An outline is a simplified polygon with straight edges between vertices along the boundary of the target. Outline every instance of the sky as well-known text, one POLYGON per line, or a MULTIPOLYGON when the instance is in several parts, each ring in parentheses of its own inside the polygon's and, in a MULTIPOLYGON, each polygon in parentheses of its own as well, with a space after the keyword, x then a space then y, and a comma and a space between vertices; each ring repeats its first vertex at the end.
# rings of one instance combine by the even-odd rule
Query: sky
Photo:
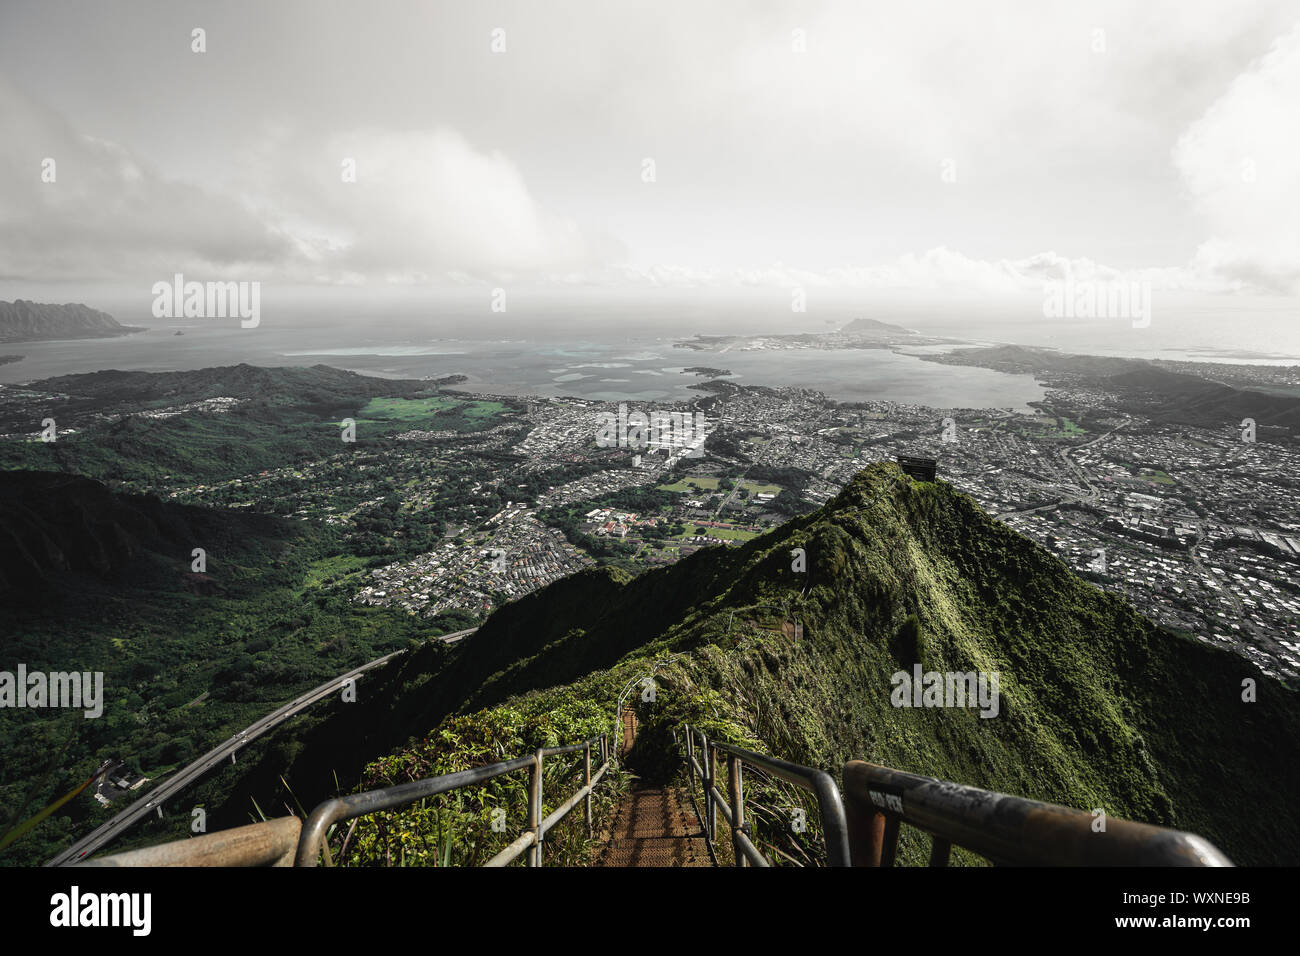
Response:
POLYGON ((4 2, 0 17, 0 293, 54 283, 105 282, 134 287, 168 277, 267 281, 302 287, 423 288, 531 283, 560 288, 735 287, 942 290, 969 297, 1032 287, 1059 275, 1138 278, 1156 287, 1224 295, 1297 297, 1300 280, 1300 3, 1252 0, 945 2, 461 2, 4 2))

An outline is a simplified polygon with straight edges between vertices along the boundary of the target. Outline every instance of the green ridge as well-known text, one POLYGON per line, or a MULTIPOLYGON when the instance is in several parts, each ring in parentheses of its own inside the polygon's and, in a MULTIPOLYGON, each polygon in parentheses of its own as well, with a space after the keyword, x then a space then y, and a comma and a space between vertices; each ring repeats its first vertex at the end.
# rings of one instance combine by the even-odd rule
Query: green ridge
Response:
MULTIPOLYGON (((1122 600, 1081 579, 1055 557, 980 511, 972 500, 943 484, 914 482, 889 463, 867 468, 826 506, 733 550, 709 549, 671 566, 632 577, 618 570, 597 569, 554 584, 496 612, 458 654, 439 660, 410 654, 394 672, 412 695, 385 706, 400 732, 420 733, 419 741, 366 768, 363 787, 394 782, 445 768, 505 732, 511 744, 533 746, 542 714, 581 714, 549 732, 586 733, 597 715, 610 723, 618 688, 665 655, 680 655, 659 673, 656 703, 642 705, 641 765, 673 761, 667 732, 686 718, 727 739, 833 772, 849 759, 860 758, 917 773, 1203 834, 1241 865, 1292 862, 1300 849, 1300 826, 1294 806, 1298 744, 1297 694, 1237 655, 1162 631, 1122 600), (926 670, 999 672, 1001 714, 982 720, 975 709, 896 709, 890 701, 891 675, 920 662, 926 670), (807 551, 807 574, 792 572, 790 550, 807 551), (1242 702, 1242 680, 1256 681, 1258 702, 1242 702), (781 622, 796 618, 804 624, 800 641, 781 622)), ((926 846, 905 827, 900 859, 923 863, 926 846)))

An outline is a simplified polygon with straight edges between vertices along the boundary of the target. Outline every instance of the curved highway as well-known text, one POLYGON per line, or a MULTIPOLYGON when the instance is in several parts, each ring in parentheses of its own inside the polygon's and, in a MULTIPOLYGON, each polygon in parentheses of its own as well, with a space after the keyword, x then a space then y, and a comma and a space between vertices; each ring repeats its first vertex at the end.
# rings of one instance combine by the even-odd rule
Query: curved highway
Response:
MULTIPOLYGON (((239 749, 325 697, 340 690, 344 682, 382 665, 403 653, 404 649, 386 655, 336 677, 301 695, 253 723, 168 778, 48 862, 47 867, 74 864, 104 846, 146 815, 230 757, 239 749)), ((448 644, 456 643, 478 629, 471 628, 436 638, 448 644)))

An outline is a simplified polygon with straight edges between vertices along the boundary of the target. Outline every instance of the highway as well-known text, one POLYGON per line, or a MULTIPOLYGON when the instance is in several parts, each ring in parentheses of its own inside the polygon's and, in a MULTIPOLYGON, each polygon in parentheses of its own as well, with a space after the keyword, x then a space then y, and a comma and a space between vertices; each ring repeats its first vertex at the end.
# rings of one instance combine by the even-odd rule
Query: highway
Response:
POLYGON ((998 520, 1004 520, 1010 516, 1052 510, 1067 504, 1080 503, 1096 505, 1100 496, 1099 490, 1093 485, 1088 476, 1073 460, 1071 456, 1078 451, 1097 444, 1131 423, 1131 416, 1125 416, 1126 420, 1119 425, 1089 441, 1057 451, 1066 470, 1072 472, 1084 491, 1083 495, 1064 495, 1056 501, 1042 505, 1003 512, 994 516, 998 520))
MULTIPOLYGON (((323 698, 342 690, 345 681, 381 666, 403 653, 404 649, 386 655, 336 677, 301 695, 253 723, 168 778, 70 847, 47 862, 46 866, 62 866, 76 863, 104 846, 146 815, 152 812, 211 770, 232 757, 236 751, 323 698)), ((478 629, 470 628, 436 638, 448 644, 455 644, 478 629)))

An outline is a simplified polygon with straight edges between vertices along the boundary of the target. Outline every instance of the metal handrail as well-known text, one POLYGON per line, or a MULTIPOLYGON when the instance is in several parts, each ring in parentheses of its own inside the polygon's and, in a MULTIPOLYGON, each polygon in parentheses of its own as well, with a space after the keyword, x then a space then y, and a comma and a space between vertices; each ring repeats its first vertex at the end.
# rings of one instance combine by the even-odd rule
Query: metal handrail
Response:
POLYGON ((301 830, 301 820, 291 816, 239 827, 189 839, 175 841, 75 863, 79 867, 132 867, 143 866, 286 867, 292 865, 301 830))
POLYGON ((753 842, 748 832, 744 810, 743 767, 748 764, 814 795, 817 801, 822 824, 829 866, 846 867, 850 865, 849 834, 844 807, 837 785, 829 773, 711 740, 700 729, 687 724, 683 726, 685 738, 685 757, 690 788, 694 789, 695 775, 699 776, 705 797, 704 828, 710 845, 716 839, 717 817, 719 811, 731 827, 735 865, 766 867, 771 864, 753 842), (717 755, 720 751, 727 757, 729 800, 717 787, 717 755), (702 747, 703 761, 697 761, 695 751, 696 734, 702 747))
POLYGON ((589 836, 592 831, 592 812, 591 793, 611 765, 607 734, 601 733, 577 744, 538 749, 534 754, 473 769, 323 801, 313 810, 303 827, 296 854, 295 866, 306 867, 316 866, 322 854, 327 867, 333 864, 325 838, 330 827, 339 822, 406 805, 427 797, 482 783, 525 768, 530 772, 528 822, 521 835, 484 865, 491 867, 505 866, 527 851, 526 866, 541 866, 544 836, 580 802, 585 802, 585 820, 589 836), (584 784, 548 817, 542 818, 543 758, 578 751, 584 752, 584 784), (591 750, 598 744, 602 763, 593 775, 591 767, 591 750))
POLYGON ((842 772, 853 866, 893 866, 902 822, 932 834, 930 866, 946 866, 952 845, 961 846, 1000 865, 1132 866, 1233 866, 1225 855, 1204 838, 1189 832, 1107 817, 1101 827, 1092 813, 894 770, 862 761, 849 761, 842 772))

